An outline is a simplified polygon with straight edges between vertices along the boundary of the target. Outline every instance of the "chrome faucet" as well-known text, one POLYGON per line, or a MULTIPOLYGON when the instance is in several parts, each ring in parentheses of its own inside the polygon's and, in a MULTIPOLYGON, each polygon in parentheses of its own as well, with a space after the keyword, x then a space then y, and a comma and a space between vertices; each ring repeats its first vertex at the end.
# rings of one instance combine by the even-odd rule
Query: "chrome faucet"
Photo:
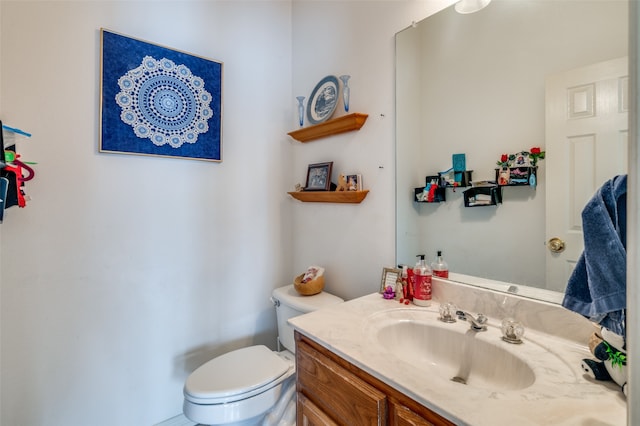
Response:
POLYGON ((478 332, 487 330, 486 324, 488 320, 486 316, 481 313, 478 314, 477 318, 475 318, 469 313, 461 310, 457 310, 456 314, 460 320, 468 321, 471 325, 471 330, 478 332))

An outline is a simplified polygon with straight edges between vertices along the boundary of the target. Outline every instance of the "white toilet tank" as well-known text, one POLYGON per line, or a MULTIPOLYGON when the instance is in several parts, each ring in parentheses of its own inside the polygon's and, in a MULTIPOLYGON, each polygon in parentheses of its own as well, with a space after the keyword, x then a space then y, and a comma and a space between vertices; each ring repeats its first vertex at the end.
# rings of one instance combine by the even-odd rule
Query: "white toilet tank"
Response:
POLYGON ((292 284, 284 287, 277 288, 273 291, 272 300, 276 307, 276 311, 278 327, 278 336, 279 342, 285 348, 295 354, 294 328, 287 323, 288 319, 329 306, 344 302, 344 300, 334 295, 324 292, 309 296, 300 295, 292 284))

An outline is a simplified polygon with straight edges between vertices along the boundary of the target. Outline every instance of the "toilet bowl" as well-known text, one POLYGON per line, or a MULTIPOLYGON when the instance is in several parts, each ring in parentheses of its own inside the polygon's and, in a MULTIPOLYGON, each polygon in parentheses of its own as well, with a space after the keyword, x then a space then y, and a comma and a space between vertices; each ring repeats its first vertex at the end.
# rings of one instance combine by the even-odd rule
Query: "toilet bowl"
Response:
POLYGON ((282 394, 283 386, 295 373, 294 357, 292 353, 277 353, 262 345, 258 345, 236 350, 217 357, 201 366, 189 376, 185 385, 183 411, 190 420, 203 424, 246 424, 256 424, 278 401, 282 394))
POLYGON ((205 425, 247 426, 252 425, 278 426, 295 425, 295 348, 293 336, 293 328, 287 324, 287 319, 299 315, 344 301, 328 293, 323 292, 313 296, 300 296, 291 284, 274 290, 272 298, 276 311, 278 322, 278 347, 284 346, 284 350, 276 352, 263 345, 257 345, 239 349, 226 353, 209 361, 198 368, 188 377, 184 387, 184 398, 183 411, 186 417, 192 421, 205 425))

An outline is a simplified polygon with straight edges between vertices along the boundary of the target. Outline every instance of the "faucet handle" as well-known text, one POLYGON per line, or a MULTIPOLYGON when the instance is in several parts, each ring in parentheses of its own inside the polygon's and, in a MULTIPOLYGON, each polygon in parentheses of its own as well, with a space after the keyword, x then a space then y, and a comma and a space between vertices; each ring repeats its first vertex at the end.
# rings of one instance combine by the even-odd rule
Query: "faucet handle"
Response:
POLYGON ((522 339, 521 339, 524 334, 524 328, 522 324, 512 318, 505 318, 501 324, 501 328, 503 335, 502 339, 508 343, 519 344, 523 343, 522 339))
POLYGON ((480 313, 478 313, 476 320, 479 324, 486 324, 488 320, 488 319, 484 314, 480 313))
POLYGON ((446 302, 448 303, 441 304, 439 308, 439 312, 440 316, 438 319, 446 323, 451 323, 456 322, 455 316, 457 311, 457 307, 451 302, 446 302))

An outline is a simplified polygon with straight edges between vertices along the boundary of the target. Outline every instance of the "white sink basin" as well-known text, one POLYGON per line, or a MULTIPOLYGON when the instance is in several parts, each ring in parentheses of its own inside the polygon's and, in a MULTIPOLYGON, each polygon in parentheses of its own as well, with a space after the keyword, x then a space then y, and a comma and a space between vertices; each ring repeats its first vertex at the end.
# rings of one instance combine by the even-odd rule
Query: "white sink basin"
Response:
POLYGON ((459 320, 455 323, 445 323, 438 320, 438 313, 411 309, 394 309, 371 316, 365 328, 375 350, 388 354, 390 361, 407 363, 406 368, 411 368, 418 374, 430 379, 435 377, 456 382, 463 386, 496 391, 523 390, 534 384, 543 371, 536 372, 533 368, 547 357, 555 364, 559 363, 556 355, 525 339, 525 343, 518 345, 510 344, 502 340, 500 330, 490 325, 487 331, 476 332, 471 330, 469 323, 459 320), (532 355, 537 358, 535 364, 527 361, 532 355))

